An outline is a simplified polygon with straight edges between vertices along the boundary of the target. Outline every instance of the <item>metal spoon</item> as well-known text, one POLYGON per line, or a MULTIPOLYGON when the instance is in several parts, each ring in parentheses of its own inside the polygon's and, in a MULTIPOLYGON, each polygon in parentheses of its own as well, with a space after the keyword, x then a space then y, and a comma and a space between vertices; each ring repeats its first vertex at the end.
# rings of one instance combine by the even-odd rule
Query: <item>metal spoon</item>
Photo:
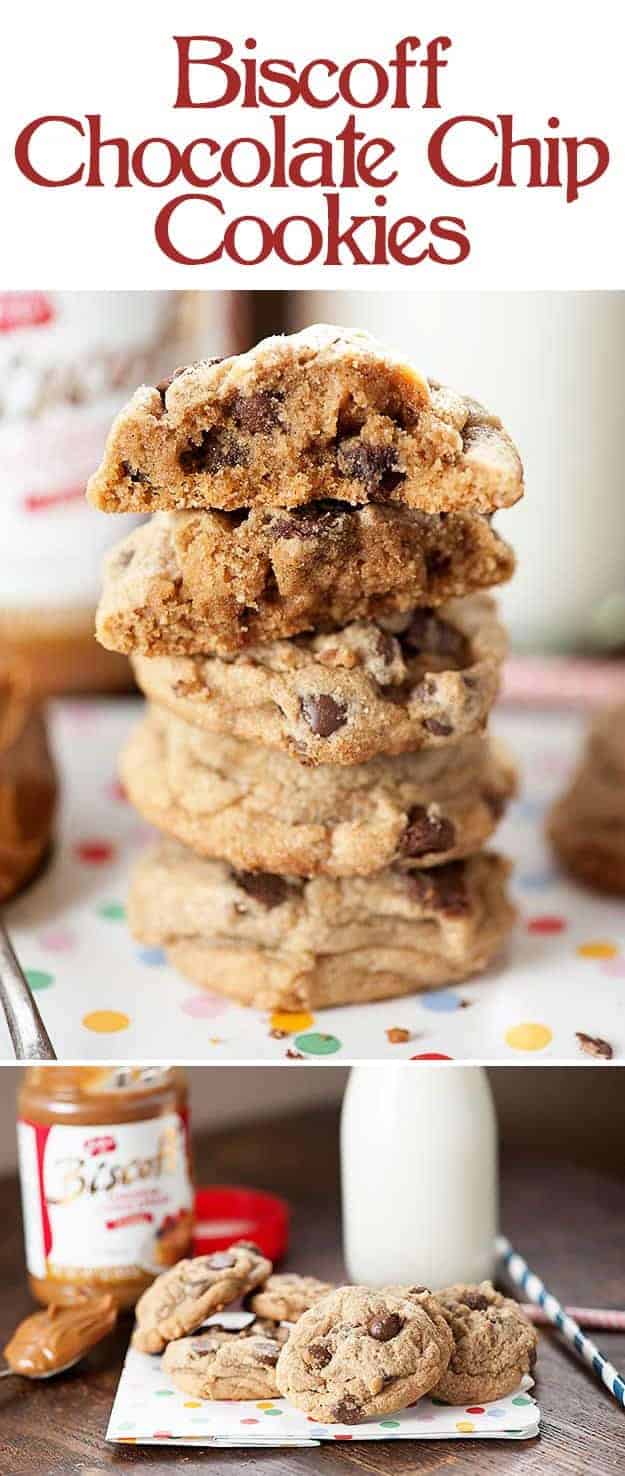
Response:
POLYGON ((18 1060, 57 1060, 56 1055, 30 988, 20 965, 1 917, 0 918, 0 1003, 4 1011, 15 1055, 18 1060))

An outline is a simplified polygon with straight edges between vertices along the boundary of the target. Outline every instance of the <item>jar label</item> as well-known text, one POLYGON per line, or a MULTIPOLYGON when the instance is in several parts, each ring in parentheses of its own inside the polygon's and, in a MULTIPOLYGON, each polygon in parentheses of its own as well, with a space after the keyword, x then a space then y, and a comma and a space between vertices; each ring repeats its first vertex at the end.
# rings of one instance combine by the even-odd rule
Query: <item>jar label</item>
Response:
POLYGON ((187 1234, 193 1199, 184 1120, 177 1112, 139 1122, 83 1126, 56 1124, 45 1125, 22 1119, 18 1121, 18 1151, 28 1272, 37 1278, 79 1279, 100 1272, 102 1280, 124 1280, 141 1270, 158 1271, 185 1253, 177 1239, 181 1229, 187 1234))

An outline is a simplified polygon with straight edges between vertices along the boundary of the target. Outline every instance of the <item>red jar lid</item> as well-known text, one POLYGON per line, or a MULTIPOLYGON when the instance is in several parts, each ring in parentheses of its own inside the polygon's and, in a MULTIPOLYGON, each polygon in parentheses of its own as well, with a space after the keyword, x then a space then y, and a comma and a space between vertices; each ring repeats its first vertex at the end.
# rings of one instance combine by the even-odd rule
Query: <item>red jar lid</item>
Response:
POLYGON ((199 1255, 226 1248, 236 1240, 252 1240, 273 1263, 285 1255, 288 1246, 290 1210, 287 1201, 268 1193, 251 1189, 218 1185, 198 1188, 195 1198, 195 1227, 193 1241, 193 1255, 199 1255))

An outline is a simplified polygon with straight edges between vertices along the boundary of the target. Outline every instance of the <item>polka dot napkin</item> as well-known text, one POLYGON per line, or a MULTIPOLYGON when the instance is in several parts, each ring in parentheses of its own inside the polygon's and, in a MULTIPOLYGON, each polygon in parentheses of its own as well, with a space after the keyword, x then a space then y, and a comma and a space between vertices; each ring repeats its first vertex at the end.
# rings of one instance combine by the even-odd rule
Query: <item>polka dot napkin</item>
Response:
MULTIPOLYGON (((196 990, 168 966, 161 949, 140 947, 128 933, 124 907, 130 868, 152 833, 125 801, 116 778, 116 754, 141 709, 138 701, 58 702, 52 710, 53 738, 64 784, 59 839, 50 867, 7 911, 7 923, 58 1055, 74 1059, 161 1058, 164 1039, 170 1059, 289 1061, 295 1065, 372 1058, 424 1060, 483 1059, 500 1061, 585 1060, 577 1034, 609 1043, 615 1058, 625 1057, 625 910, 618 900, 602 900, 560 876, 541 836, 545 811, 564 783, 581 741, 584 720, 574 713, 503 707, 495 713, 493 729, 506 739, 522 767, 522 796, 510 809, 495 842, 515 860, 514 892, 521 916, 506 958, 474 982, 393 1001, 321 1011, 270 1014, 235 1006, 219 995, 196 990)), ((12 1059, 8 1033, 0 1021, 0 1058, 12 1059)))

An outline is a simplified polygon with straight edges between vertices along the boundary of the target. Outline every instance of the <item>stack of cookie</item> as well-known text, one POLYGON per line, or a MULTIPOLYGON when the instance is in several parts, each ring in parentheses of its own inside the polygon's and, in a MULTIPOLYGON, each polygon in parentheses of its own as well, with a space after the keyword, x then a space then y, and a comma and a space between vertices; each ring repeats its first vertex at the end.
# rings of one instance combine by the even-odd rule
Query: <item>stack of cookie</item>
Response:
POLYGON ((334 1287, 305 1274, 273 1274, 271 1264, 252 1243, 237 1242, 224 1251, 183 1261, 160 1276, 139 1300, 133 1346, 141 1352, 164 1354, 162 1368, 176 1388, 199 1399, 272 1399, 281 1394, 316 1420, 353 1425, 371 1417, 397 1412, 429 1393, 447 1404, 458 1405, 497 1400, 514 1391, 535 1367, 538 1337, 516 1303, 496 1292, 489 1281, 476 1286, 455 1285, 433 1293, 419 1286, 389 1286, 380 1290, 361 1286, 334 1287), (206 1319, 231 1307, 243 1296, 251 1319, 238 1329, 214 1322, 203 1331, 196 1331, 206 1319))
POLYGON ((141 862, 132 884, 128 917, 138 938, 166 949, 173 963, 197 983, 262 1008, 298 1009, 401 995, 459 980, 487 966, 512 923, 504 860, 483 850, 514 787, 514 770, 484 729, 497 691, 506 638, 486 590, 511 576, 513 553, 491 526, 491 514, 522 496, 522 469, 515 448, 498 420, 473 401, 430 382, 363 335, 320 325, 296 336, 271 338, 244 355, 192 365, 157 387, 141 387, 112 426, 102 464, 88 486, 91 503, 104 511, 155 514, 109 555, 96 629, 102 645, 133 655, 137 679, 151 704, 122 759, 122 776, 131 800, 168 838, 141 862))

